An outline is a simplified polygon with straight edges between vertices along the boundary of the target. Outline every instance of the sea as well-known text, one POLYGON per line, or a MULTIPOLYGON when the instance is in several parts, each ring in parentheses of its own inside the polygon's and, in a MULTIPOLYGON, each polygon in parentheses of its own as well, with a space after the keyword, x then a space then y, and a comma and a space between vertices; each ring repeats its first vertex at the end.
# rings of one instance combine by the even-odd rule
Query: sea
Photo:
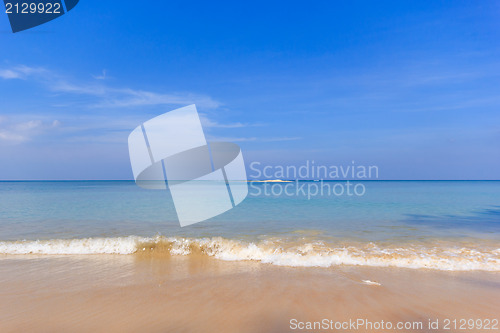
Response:
POLYGON ((179 224, 171 193, 167 190, 149 190, 140 188, 132 181, 0 181, 0 255, 86 255, 97 257, 101 254, 115 254, 121 256, 132 256, 139 253, 160 252, 170 256, 206 255, 221 260, 258 262, 264 264, 295 267, 323 267, 327 269, 341 265, 389 267, 457 271, 500 271, 500 181, 327 181, 249 182, 247 199, 229 211, 202 222, 183 227, 179 224))

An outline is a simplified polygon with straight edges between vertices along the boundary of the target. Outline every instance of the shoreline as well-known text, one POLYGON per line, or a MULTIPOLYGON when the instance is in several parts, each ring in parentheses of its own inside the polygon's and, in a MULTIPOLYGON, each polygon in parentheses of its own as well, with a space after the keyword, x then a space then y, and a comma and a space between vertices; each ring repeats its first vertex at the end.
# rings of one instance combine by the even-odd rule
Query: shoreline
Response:
POLYGON ((21 256, 40 255, 44 256, 71 255, 103 255, 114 254, 161 258, 162 257, 200 255, 224 261, 250 261, 278 266, 297 267, 327 267, 348 266, 371 267, 387 267, 452 271, 485 271, 500 272, 500 252, 499 243, 495 240, 463 239, 459 241, 452 239, 435 239, 401 242, 373 242, 342 239, 322 239, 314 234, 297 233, 286 237, 270 237, 253 240, 247 240, 218 237, 193 238, 183 237, 167 237, 163 236, 147 237, 133 236, 12 241, 0 241, 0 257, 11 255, 21 256))

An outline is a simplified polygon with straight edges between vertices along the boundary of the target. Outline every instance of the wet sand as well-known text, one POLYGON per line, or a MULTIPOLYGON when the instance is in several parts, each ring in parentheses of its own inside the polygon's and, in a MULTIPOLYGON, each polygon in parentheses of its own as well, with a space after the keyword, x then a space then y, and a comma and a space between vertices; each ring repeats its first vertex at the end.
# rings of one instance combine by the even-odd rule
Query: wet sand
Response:
MULTIPOLYGON (((400 321, 423 322, 422 329, 392 331, 437 332, 428 328, 428 321, 438 319, 442 329, 443 319, 500 319, 500 272, 450 272, 420 269, 386 268, 343 266, 328 268, 304 268, 280 267, 250 261, 227 262, 200 255, 180 256, 137 255, 68 255, 62 256, 0 255, 0 332, 258 332, 280 332, 299 331, 290 329, 290 320, 295 318, 299 322, 312 322, 327 319, 341 322, 362 319, 373 322, 388 321, 396 323, 400 321), (368 284, 362 280, 374 281, 381 285, 368 284)), ((447 331, 474 332, 478 329, 457 330, 451 329, 447 331)), ((332 329, 323 331, 349 331, 332 329)), ((362 327, 358 331, 370 331, 362 327)))

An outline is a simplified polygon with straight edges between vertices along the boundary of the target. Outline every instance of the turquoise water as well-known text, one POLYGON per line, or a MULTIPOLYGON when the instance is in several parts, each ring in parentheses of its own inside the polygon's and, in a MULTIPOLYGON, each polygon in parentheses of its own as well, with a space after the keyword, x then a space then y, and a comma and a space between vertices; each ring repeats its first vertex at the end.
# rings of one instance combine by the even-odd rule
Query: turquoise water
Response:
MULTIPOLYGON (((375 263, 382 266, 382 259, 397 266, 454 267, 500 270, 500 181, 379 181, 353 182, 364 186, 364 195, 336 195, 327 193, 310 195, 319 182, 265 183, 250 183, 248 197, 237 207, 212 219, 183 228, 179 226, 172 200, 168 191, 141 189, 131 181, 64 181, 60 182, 0 182, 0 253, 130 253, 137 250, 137 244, 145 240, 175 242, 178 254, 186 254, 187 243, 203 247, 208 253, 226 259, 260 260, 265 262, 320 265, 375 263), (418 261, 429 255, 434 256, 431 264, 418 261), (306 187, 306 192, 295 191, 298 186, 306 187), (294 195, 285 195, 284 186, 294 195), (272 257, 279 252, 281 257, 272 257), (376 261, 365 260, 374 257, 376 261)), ((347 183, 329 182, 326 186, 347 183)))
MULTIPOLYGON (((378 181, 364 182, 365 192, 363 196, 326 194, 308 197, 293 190, 297 183, 251 183, 247 200, 234 209, 204 222, 183 228, 179 227, 174 207, 168 191, 154 190, 143 190, 130 181, 69 181, 65 182, 0 182, 0 240, 39 239, 89 237, 126 236, 130 235, 149 236, 157 234, 195 237, 222 236, 231 238, 286 233, 302 230, 320 231, 323 235, 373 240, 408 239, 426 237, 472 237, 500 239, 500 181, 378 181), (279 188, 287 185, 292 196, 281 194, 279 188)), ((317 186, 311 182, 300 182, 299 184, 317 186)))

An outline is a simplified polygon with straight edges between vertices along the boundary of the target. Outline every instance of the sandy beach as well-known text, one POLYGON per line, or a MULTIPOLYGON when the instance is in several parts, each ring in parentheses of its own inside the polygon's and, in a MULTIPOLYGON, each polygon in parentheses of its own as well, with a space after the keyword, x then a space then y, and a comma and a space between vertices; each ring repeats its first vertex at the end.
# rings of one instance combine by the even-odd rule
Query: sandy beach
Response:
POLYGON ((108 1, 48 0, 24 1, 4 0, 5 11, 0 24, 2 51, 0 58, 0 333, 284 333, 288 332, 429 333, 500 333, 500 1, 223 1, 108 1))
MULTIPOLYGON (((301 323, 328 320, 342 322, 362 319, 375 325, 382 320, 395 325, 399 322, 423 323, 413 329, 402 329, 399 331, 432 332, 428 325, 429 321, 439 320, 440 327, 449 319, 497 319, 500 306, 500 283, 498 272, 453 272, 419 269, 342 266, 327 268, 280 267, 249 261, 229 262, 195 254, 188 256, 169 256, 149 254, 127 255, 22 255, 1 255, 0 260, 0 332, 134 332, 138 331, 161 332, 279 332, 302 331, 296 327, 301 323)), ((370 331, 365 325, 357 331, 370 331)), ((349 331, 332 328, 323 331, 349 331)), ((468 332, 480 331, 472 328, 468 332)))

